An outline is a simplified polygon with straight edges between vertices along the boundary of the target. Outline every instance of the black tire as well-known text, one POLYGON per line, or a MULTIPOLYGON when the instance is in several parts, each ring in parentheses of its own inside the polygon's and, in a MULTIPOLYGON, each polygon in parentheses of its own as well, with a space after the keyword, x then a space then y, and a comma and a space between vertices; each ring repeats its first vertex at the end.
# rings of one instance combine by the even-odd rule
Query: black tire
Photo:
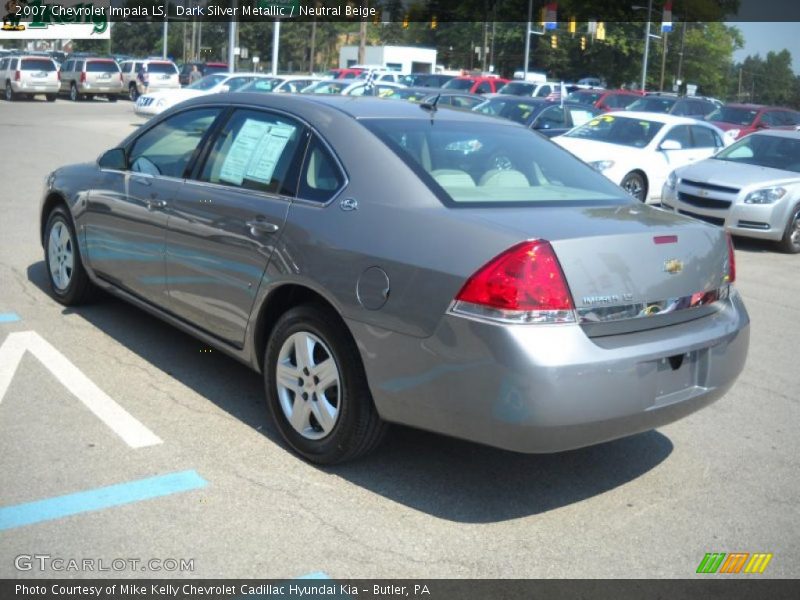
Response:
MULTIPOLYGON (((357 348, 348 330, 336 313, 320 304, 304 304, 291 309, 282 315, 277 322, 267 343, 263 368, 268 408, 279 431, 286 442, 294 451, 309 461, 318 464, 332 464, 344 462, 365 455, 376 447, 382 439, 387 426, 380 418, 375 408, 357 348), (292 335, 309 333, 322 341, 338 369, 338 415, 329 433, 319 439, 309 439, 293 427, 281 406, 276 371, 281 350, 292 335)), ((317 398, 315 392, 305 401, 316 402, 317 398)), ((294 402, 303 402, 302 398, 295 393, 294 402)))
POLYGON ((129 86, 129 91, 128 95, 130 100, 134 102, 138 99, 139 95, 138 90, 135 84, 131 83, 129 86))
MULTIPOLYGON (((45 255, 45 266, 51 291, 57 301, 67 306, 81 305, 90 299, 94 287, 89 278, 83 265, 79 247, 77 243, 77 238, 71 217, 66 207, 61 205, 54 208, 50 214, 45 229, 44 241, 45 255), (57 227, 61 227, 68 234, 73 258, 73 264, 68 284, 64 286, 59 286, 55 279, 51 262, 51 236, 58 232, 57 227)), ((52 258, 57 264, 59 254, 52 258)))
POLYGON ((76 84, 73 82, 70 87, 69 96, 71 101, 77 102, 83 99, 81 95, 78 91, 76 84))
POLYGON ((108 101, 113 103, 117 102, 118 98, 117 95, 108 95, 107 97, 108 101))
POLYGON ((46 100, 49 102, 55 102, 57 98, 57 94, 46 94, 46 100))
POLYGON ((5 86, 4 93, 4 97, 6 101, 11 102, 17 100, 17 94, 14 92, 10 82, 7 82, 5 86))
POLYGON ((800 204, 792 209, 782 238, 778 245, 781 251, 791 254, 796 254, 800 253, 800 204))
POLYGON ((620 185, 627 192, 632 196, 641 202, 645 202, 647 197, 647 184, 643 175, 639 172, 629 172, 623 179, 620 185))

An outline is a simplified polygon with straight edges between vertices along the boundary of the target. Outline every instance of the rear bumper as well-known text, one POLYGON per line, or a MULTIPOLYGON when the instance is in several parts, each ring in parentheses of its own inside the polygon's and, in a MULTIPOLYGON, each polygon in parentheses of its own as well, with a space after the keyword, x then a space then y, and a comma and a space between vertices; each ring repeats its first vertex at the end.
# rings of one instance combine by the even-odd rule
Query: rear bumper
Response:
POLYGON ((52 82, 34 82, 24 81, 22 82, 11 82, 12 89, 15 93, 32 94, 56 94, 59 90, 60 84, 58 81, 52 82))
POLYGON ((79 86, 79 93, 86 95, 95 94, 103 95, 110 94, 121 95, 124 91, 121 83, 113 85, 89 84, 83 84, 79 86))
POLYGON ((377 410, 383 419, 524 453, 550 453, 591 445, 659 427, 683 417, 717 400, 731 387, 745 363, 749 341, 749 317, 737 292, 715 314, 682 324, 659 329, 592 339, 578 326, 500 326, 447 315, 431 338, 417 339, 349 322, 360 347, 377 410), (682 364, 675 370, 668 357, 684 356, 682 364))

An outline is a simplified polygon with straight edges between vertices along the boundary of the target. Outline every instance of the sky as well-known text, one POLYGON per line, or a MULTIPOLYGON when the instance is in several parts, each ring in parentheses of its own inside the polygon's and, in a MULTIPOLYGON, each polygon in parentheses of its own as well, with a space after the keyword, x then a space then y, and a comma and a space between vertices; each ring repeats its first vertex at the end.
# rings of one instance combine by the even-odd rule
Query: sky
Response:
POLYGON ((791 53, 793 61, 792 66, 795 73, 800 75, 800 22, 734 22, 725 24, 738 27, 743 35, 745 42, 744 48, 734 53, 734 61, 741 61, 748 55, 759 53, 764 58, 769 51, 778 52, 787 48, 791 53))

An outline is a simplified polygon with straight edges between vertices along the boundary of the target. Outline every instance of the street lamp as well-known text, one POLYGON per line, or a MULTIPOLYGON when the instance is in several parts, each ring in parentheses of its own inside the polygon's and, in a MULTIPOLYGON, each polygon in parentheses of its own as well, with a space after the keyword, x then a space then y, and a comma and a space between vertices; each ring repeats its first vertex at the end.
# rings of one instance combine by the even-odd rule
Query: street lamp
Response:
MULTIPOLYGON (((651 34, 650 35, 652 7, 652 0, 648 0, 647 13, 647 19, 645 28, 644 49, 641 83, 641 90, 643 93, 646 89, 646 81, 649 52, 649 45, 651 34)), ((645 10, 645 7, 641 6, 632 6, 631 8, 635 10, 645 10)))

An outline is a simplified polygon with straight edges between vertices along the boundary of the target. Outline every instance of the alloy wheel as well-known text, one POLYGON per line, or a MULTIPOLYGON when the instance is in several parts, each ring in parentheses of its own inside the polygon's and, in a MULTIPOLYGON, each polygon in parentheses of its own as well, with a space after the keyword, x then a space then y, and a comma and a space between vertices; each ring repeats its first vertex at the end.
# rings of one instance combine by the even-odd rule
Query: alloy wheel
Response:
POLYGON ((49 264, 50 274, 55 287, 59 290, 66 290, 69 286, 73 274, 75 257, 72 239, 66 225, 63 221, 56 221, 50 231, 48 244, 49 264))
POLYGON ((330 434, 336 424, 340 411, 342 390, 340 372, 332 353, 325 343, 318 336, 306 331, 300 331, 288 337, 282 345, 278 355, 275 378, 280 406, 287 420, 296 431, 305 438, 311 440, 319 440, 330 434))

